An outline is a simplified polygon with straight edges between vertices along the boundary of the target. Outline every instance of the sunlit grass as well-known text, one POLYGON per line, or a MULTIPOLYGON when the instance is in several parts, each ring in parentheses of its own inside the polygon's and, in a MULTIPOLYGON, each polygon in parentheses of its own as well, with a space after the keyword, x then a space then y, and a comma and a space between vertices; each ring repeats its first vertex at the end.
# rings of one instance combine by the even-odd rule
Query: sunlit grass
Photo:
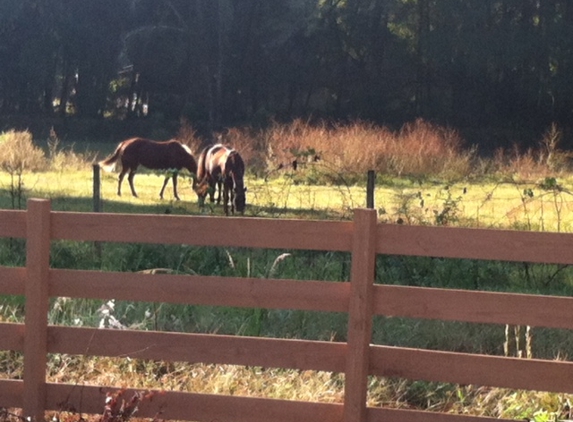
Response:
MULTIPOLYGON (((544 186, 544 181, 532 182, 470 182, 444 183, 393 178, 388 180, 380 176, 375 191, 375 207, 378 211, 380 220, 392 223, 447 225, 569 232, 573 231, 573 182, 571 178, 557 179, 558 189, 544 186)), ((292 218, 351 219, 354 208, 366 207, 366 188, 364 184, 346 185, 312 185, 292 182, 292 174, 286 173, 278 177, 265 179, 247 176, 247 216, 292 218)), ((180 177, 178 185, 181 201, 174 200, 170 180, 163 201, 158 198, 164 176, 142 171, 136 174, 134 182, 138 197, 132 197, 126 178, 122 184, 122 197, 117 195, 117 173, 101 173, 101 195, 104 212, 137 212, 223 215, 222 207, 208 202, 202 210, 199 206, 189 178, 180 177)), ((53 210, 91 211, 93 207, 93 170, 89 168, 81 171, 25 173, 23 177, 25 198, 51 198, 53 210)), ((11 208, 11 202, 8 194, 0 195, 0 208, 11 208)), ((0 173, 0 189, 9 189, 10 177, 0 173)))

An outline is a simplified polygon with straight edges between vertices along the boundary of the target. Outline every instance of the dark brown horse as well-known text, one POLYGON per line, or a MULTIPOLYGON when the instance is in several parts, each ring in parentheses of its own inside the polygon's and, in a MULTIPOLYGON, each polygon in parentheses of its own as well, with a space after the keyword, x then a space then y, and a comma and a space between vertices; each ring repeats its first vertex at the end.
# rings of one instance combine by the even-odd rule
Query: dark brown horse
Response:
MULTIPOLYGON (((160 198, 163 199, 164 190, 170 178, 173 180, 173 185, 174 197, 179 200, 177 192, 177 172, 182 169, 186 169, 194 175, 197 173, 197 164, 189 148, 177 141, 173 140, 162 142, 158 142, 142 138, 133 138, 121 142, 117 147, 114 153, 104 160, 99 162, 99 166, 107 171, 112 171, 118 161, 121 162, 122 169, 119 175, 118 182, 118 189, 117 194, 121 196, 121 187, 124 176, 129 172, 128 179, 132 194, 137 197, 133 182, 134 176, 137 169, 140 165, 152 170, 173 170, 173 173, 166 176, 160 193, 160 198)), ((195 177, 192 184, 195 186, 195 177)))
POLYGON ((194 188, 201 201, 209 194, 211 203, 214 199, 215 190, 218 189, 217 203, 220 203, 222 190, 223 194, 223 203, 225 215, 229 215, 229 201, 231 206, 231 211, 234 215, 235 210, 243 214, 246 203, 244 180, 245 164, 240 154, 235 150, 227 147, 221 144, 217 144, 206 148, 202 151, 198 159, 198 164, 197 177, 198 183, 194 188))

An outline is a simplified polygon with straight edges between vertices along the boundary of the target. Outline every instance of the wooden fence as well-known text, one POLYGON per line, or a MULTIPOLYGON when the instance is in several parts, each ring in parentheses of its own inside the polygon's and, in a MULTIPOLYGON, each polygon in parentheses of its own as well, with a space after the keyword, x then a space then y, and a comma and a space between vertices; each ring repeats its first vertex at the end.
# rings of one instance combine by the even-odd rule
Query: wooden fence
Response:
POLYGON ((373 283, 376 254, 388 254, 544 263, 573 264, 573 235, 457 228, 400 226, 378 223, 375 210, 356 209, 353 221, 313 221, 195 216, 135 215, 52 211, 49 200, 29 200, 27 211, 0 210, 0 237, 26 238, 26 267, 0 267, 0 295, 26 295, 25 324, 0 323, 0 349, 24 352, 23 380, 0 380, 0 407, 24 408, 24 414, 40 421, 46 410, 61 410, 62 403, 73 404, 84 413, 102 413, 103 402, 100 386, 46 383, 47 354, 57 353, 316 370, 346 374, 344 403, 334 404, 176 392, 166 392, 141 405, 137 417, 153 417, 160 407, 164 419, 247 422, 383 421, 404 422, 487 422, 495 419, 428 412, 367 407, 366 398, 368 375, 509 388, 573 393, 573 362, 525 359, 370 345, 373 315, 380 315, 573 329, 573 298, 397 286, 373 283), (88 271, 50 268, 50 243, 59 239, 100 242, 130 242, 351 252, 351 282, 332 282, 88 271), (54 326, 47 323, 49 297, 72 297, 264 308, 349 312, 347 342, 330 342, 54 326))

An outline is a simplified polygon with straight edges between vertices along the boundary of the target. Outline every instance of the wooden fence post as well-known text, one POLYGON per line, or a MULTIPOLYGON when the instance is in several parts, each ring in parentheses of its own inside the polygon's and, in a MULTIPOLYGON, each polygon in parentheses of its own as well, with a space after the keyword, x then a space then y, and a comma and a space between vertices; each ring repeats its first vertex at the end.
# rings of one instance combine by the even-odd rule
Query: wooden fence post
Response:
POLYGON ((367 208, 372 209, 374 208, 374 204, 375 178, 375 174, 374 170, 369 170, 367 173, 367 196, 366 200, 367 204, 367 208))
POLYGON ((372 333, 372 326, 373 288, 375 269, 377 214, 375 210, 365 209, 357 209, 354 214, 354 227, 351 266, 351 289, 349 305, 349 314, 347 344, 348 346, 345 379, 344 415, 343 422, 366 422, 366 402, 369 365, 369 349, 372 333))
POLYGON ((49 295, 50 222, 51 204, 49 200, 31 199, 27 203, 26 224, 26 250, 25 316, 24 355, 23 384, 23 406, 24 416, 39 422, 44 420, 44 415, 46 396, 47 335, 49 295))
POLYGON ((93 164, 93 212, 101 212, 101 187, 100 168, 98 164, 93 164))
MULTIPOLYGON (((101 191, 101 170, 99 164, 93 164, 93 212, 102 212, 101 191)), ((99 261, 101 261, 102 253, 102 246, 101 242, 96 241, 94 244, 94 252, 99 261)))

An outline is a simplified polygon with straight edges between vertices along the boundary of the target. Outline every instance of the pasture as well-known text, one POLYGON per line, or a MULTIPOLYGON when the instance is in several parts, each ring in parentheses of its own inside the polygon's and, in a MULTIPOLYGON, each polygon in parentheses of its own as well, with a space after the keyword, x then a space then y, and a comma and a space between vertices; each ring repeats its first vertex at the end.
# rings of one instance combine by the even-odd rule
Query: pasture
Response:
MULTIPOLYGON (((512 176, 477 178, 402 177, 381 173, 376 176, 375 203, 381 221, 406 224, 504 228, 523 230, 573 232, 573 181, 564 172, 555 177, 544 175, 527 180, 512 176)), ((177 273, 289 278, 347 280, 350 262, 346 254, 224 248, 104 244, 99 258, 88 243, 60 242, 54 248, 53 265, 60 268, 115 269, 123 271, 146 271, 165 268, 177 273)), ((50 323, 66 325, 109 326, 155 329, 332 340, 345 331, 346 320, 340 316, 290 311, 261 311, 244 309, 122 303, 105 303, 93 300, 67 300, 63 298, 51 304, 50 323)), ((130 378, 129 384, 148 389, 160 382, 183 385, 190 390, 250 395, 262 394, 303 400, 312 397, 327 401, 341 401, 341 380, 330 374, 281 372, 260 368, 190 366, 146 361, 116 364, 113 359, 70 358, 54 355, 49 376, 78 383, 90 376, 103 384, 130 378)), ((318 163, 294 170, 289 167, 266 175, 247 170, 247 216, 274 218, 350 219, 354 208, 366 205, 365 174, 359 172, 330 176, 330 163, 318 163)), ((381 283, 561 295, 573 295, 573 273, 568 267, 422 258, 380 257, 377 262, 377 278, 381 283)), ((379 318, 374 321, 374 340, 380 344, 477 352, 496 355, 521 353, 535 357, 568 360, 573 352, 573 336, 565 330, 512 328, 509 334, 504 326, 428 321, 399 318, 379 318)), ((546 393, 534 394, 498 389, 485 391, 468 386, 406 381, 397 379, 376 379, 369 388, 369 403, 403 407, 470 412, 474 414, 548 421, 566 407, 568 396, 546 393)), ((97 149, 75 145, 81 156, 72 167, 62 155, 62 163, 40 171, 22 172, 20 187, 7 172, 0 172, 0 208, 24 208, 26 198, 51 198, 53 210, 92 211, 93 162, 112 151, 113 143, 97 149)), ((161 214, 224 214, 221 206, 208 204, 200 209, 189 179, 181 176, 179 186, 180 201, 175 201, 168 188, 162 201, 158 196, 164 176, 139 170, 134 180, 140 198, 133 198, 127 190, 122 197, 117 197, 117 174, 102 173, 101 196, 105 212, 161 214)), ((0 265, 14 265, 24 259, 19 242, 5 242, 0 244, 0 265)), ((1 305, 0 321, 14 321, 22 317, 23 305, 18 297, 6 297, 1 305)), ((17 356, 2 354, 0 360, 7 376, 16 376, 22 368, 17 356)))
MULTIPOLYGON (((375 202, 381 220, 393 223, 443 225, 490 228, 506 228, 541 231, 573 232, 573 179, 569 177, 526 182, 507 181, 461 181, 457 182, 423 181, 377 175, 375 202)), ((287 171, 276 177, 266 179, 247 174, 245 182, 248 189, 246 215, 273 218, 285 217, 291 218, 348 219, 354 208, 366 206, 366 189, 365 176, 356 184, 321 185, 304 183, 303 174, 287 171)), ((117 173, 101 173, 101 197, 105 212, 136 212, 190 214, 200 213, 222 215, 223 208, 207 201, 204 209, 199 208, 197 197, 191 187, 191 178, 183 172, 179 187, 181 201, 174 200, 170 181, 162 201, 158 194, 164 179, 163 174, 140 169, 134 178, 139 197, 135 198, 126 190, 121 197, 117 195, 117 173)), ((86 163, 83 169, 24 173, 22 197, 52 198, 54 210, 92 211, 93 173, 90 163, 86 163)), ((0 208, 12 208, 10 189, 10 175, 0 172, 0 189, 5 193, 0 196, 0 208)))

